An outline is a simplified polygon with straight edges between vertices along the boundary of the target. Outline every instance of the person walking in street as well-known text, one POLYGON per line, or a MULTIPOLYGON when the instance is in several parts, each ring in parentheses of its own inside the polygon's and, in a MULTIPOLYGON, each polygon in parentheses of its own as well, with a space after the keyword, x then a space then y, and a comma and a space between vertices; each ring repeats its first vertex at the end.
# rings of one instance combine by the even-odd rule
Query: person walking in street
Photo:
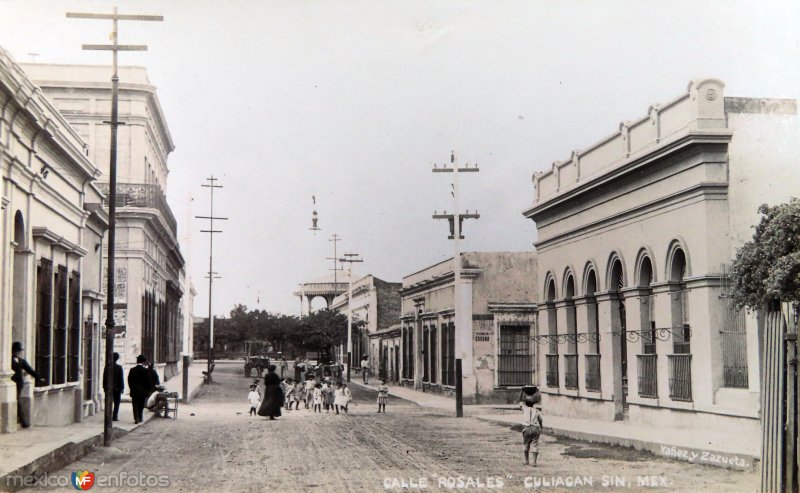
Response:
POLYGON ((146 366, 147 360, 145 356, 141 354, 137 356, 137 365, 128 372, 128 385, 132 403, 134 423, 138 424, 143 422, 143 412, 145 405, 147 399, 153 391, 154 387, 150 369, 146 366))
POLYGON ((44 383, 44 381, 22 356, 23 348, 21 342, 15 341, 12 345, 12 372, 13 370, 12 380, 16 384, 17 406, 17 419, 22 428, 28 428, 30 423, 21 402, 21 395, 24 384, 24 378, 23 371, 27 373, 39 382, 44 383))
POLYGON ((388 396, 389 390, 385 380, 382 380, 380 385, 378 387, 378 395, 377 399, 378 409, 378 413, 380 413, 382 408, 384 415, 386 412, 386 405, 388 401, 388 396))
POLYGON ((280 367, 280 378, 283 379, 284 377, 284 373, 289 370, 288 369, 288 363, 285 358, 286 357, 281 356, 280 367))
POLYGON ((368 384, 369 374, 369 362, 368 357, 365 353, 362 358, 361 361, 361 369, 363 381, 364 385, 368 384))
POLYGON ((539 451, 539 440, 543 426, 541 405, 538 403, 534 404, 535 399, 535 393, 524 393, 523 399, 520 403, 520 407, 523 413, 523 430, 522 430, 525 460, 525 465, 529 465, 529 454, 532 449, 533 452, 533 466, 536 468, 539 451))
MULTIPOLYGON (((122 394, 124 390, 124 374, 122 366, 118 362, 120 356, 118 352, 113 352, 113 371, 112 386, 113 404, 112 421, 119 421, 118 417, 122 394)), ((107 389, 107 375, 105 371, 103 371, 103 390, 107 389)))
POLYGON ((322 389, 323 399, 323 404, 327 414, 333 408, 334 402, 334 390, 329 380, 327 378, 323 385, 322 389))
POLYGON ((313 374, 309 373, 306 378, 305 385, 305 409, 310 409, 313 405, 314 395, 314 391, 316 382, 313 374))
POLYGON ((281 408, 284 404, 284 395, 280 385, 280 379, 275 372, 276 368, 275 365, 269 365, 267 369, 267 373, 264 379, 264 396, 258 411, 258 416, 268 416, 270 420, 275 420, 275 418, 281 416, 281 408))
POLYGON ((346 414, 348 411, 348 407, 351 397, 350 392, 345 383, 340 383, 336 391, 335 390, 334 406, 337 414, 339 414, 339 410, 342 409, 346 414))
POLYGON ((257 410, 260 404, 261 397, 257 390, 257 385, 252 383, 250 387, 250 391, 248 394, 248 399, 250 406, 249 416, 254 416, 257 414, 257 410))
POLYGON ((313 393, 313 407, 314 413, 321 413, 322 407, 323 398, 322 393, 322 386, 319 382, 314 386, 313 393))

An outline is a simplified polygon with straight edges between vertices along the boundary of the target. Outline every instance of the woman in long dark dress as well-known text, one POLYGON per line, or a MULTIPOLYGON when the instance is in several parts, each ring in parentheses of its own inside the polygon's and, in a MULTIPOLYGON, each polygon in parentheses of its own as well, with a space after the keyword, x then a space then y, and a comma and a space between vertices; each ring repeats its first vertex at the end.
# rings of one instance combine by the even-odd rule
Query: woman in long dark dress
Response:
POLYGON ((270 420, 274 420, 277 417, 281 416, 281 408, 284 403, 284 397, 282 389, 280 385, 280 377, 275 373, 276 365, 270 365, 264 380, 264 396, 260 407, 258 411, 258 416, 269 416, 270 420))

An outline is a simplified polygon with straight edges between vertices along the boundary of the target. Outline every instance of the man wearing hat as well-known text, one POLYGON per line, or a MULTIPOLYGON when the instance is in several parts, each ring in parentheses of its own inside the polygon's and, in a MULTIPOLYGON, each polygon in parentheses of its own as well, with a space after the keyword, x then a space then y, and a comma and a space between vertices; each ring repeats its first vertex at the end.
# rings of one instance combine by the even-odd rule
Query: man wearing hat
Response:
MULTIPOLYGON (((118 421, 118 417, 121 400, 121 396, 124 390, 124 375, 122 366, 118 362, 120 356, 118 352, 113 352, 113 359, 114 363, 113 370, 113 378, 111 388, 113 395, 113 404, 112 421, 118 421)), ((107 389, 107 373, 103 370, 103 390, 107 389)))
POLYGON ((147 360, 145 356, 140 354, 137 358, 137 365, 129 371, 128 378, 128 384, 132 402, 134 422, 137 424, 143 422, 143 412, 147 398, 149 397, 153 390, 153 383, 151 379, 150 371, 146 364, 147 360))
POLYGON ((13 374, 12 379, 15 383, 17 388, 17 417, 18 421, 23 428, 28 428, 30 424, 21 404, 21 394, 24 384, 24 379, 23 370, 40 382, 44 381, 35 371, 24 358, 21 357, 23 349, 21 342, 17 341, 12 343, 12 366, 13 374))

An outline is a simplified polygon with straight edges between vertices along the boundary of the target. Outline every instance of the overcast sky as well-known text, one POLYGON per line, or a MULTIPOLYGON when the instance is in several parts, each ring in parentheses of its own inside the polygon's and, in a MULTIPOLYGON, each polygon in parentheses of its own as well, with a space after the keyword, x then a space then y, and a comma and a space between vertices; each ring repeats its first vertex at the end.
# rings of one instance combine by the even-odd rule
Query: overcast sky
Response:
MULTIPOLYGON (((225 187, 215 195, 215 214, 230 217, 215 240, 215 268, 223 277, 215 283, 214 313, 227 313, 235 303, 289 314, 299 313, 299 300, 291 295, 299 283, 330 273, 331 233, 340 234, 339 252, 359 252, 366 261, 356 269, 392 282, 452 255, 445 224, 430 218, 434 210, 452 209, 448 175, 432 174, 430 162, 446 163, 452 148, 463 162, 479 164, 481 172, 462 176, 462 209, 480 210, 480 220, 466 222, 463 250, 530 251, 536 238, 535 225, 521 214, 533 201, 532 174, 612 133, 621 121, 645 116, 649 104, 668 101, 685 91, 689 79, 712 75, 726 82, 725 95, 797 98, 800 85, 800 3, 795 1, 384 1, 271 1, 120 1, 120 13, 164 14, 164 23, 121 23, 120 44, 149 44, 147 53, 122 53, 120 64, 145 65, 161 100, 176 147, 169 160, 168 195, 196 289, 195 314, 207 314, 208 239, 194 215, 207 215, 209 203, 203 180, 214 173, 225 187), (312 194, 317 198, 320 232, 311 233, 312 194)), ((21 62, 109 64, 110 54, 81 51, 80 44, 108 42, 109 23, 65 18, 65 11, 111 11, 114 2, 0 0, 0 44, 21 62)))

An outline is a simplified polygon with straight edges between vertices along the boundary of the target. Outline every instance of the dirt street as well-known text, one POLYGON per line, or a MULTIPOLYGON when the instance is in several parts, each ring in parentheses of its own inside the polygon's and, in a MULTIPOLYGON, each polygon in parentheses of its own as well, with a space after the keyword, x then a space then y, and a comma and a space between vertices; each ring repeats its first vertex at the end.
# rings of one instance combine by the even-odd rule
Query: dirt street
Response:
MULTIPOLYGON (((275 421, 249 416, 246 398, 251 379, 243 376, 240 363, 217 363, 214 384, 203 389, 191 405, 181 406, 178 420, 154 419, 115 442, 111 449, 98 448, 87 457, 56 474, 68 475, 79 469, 95 473, 95 491, 129 490, 167 491, 184 492, 207 491, 430 491, 524 491, 530 487, 548 491, 629 491, 712 492, 757 491, 758 479, 755 473, 742 473, 664 460, 636 451, 542 437, 539 468, 522 465, 521 433, 471 418, 460 419, 431 412, 406 401, 391 397, 386 414, 376 414, 375 395, 353 385, 354 400, 347 415, 315 414, 304 410, 287 412, 275 421)), ((126 419, 131 410, 124 408, 126 419)))

